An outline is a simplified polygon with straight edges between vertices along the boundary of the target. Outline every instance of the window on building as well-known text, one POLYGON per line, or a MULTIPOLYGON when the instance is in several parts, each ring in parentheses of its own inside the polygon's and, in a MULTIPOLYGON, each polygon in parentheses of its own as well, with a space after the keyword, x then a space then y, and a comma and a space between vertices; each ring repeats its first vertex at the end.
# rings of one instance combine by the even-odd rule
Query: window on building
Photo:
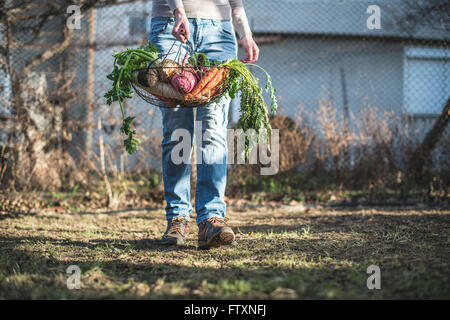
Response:
POLYGON ((450 50, 442 48, 406 47, 404 57, 404 107, 407 114, 415 116, 436 116, 440 114, 447 100, 450 96, 450 66, 449 62, 450 54, 450 50))

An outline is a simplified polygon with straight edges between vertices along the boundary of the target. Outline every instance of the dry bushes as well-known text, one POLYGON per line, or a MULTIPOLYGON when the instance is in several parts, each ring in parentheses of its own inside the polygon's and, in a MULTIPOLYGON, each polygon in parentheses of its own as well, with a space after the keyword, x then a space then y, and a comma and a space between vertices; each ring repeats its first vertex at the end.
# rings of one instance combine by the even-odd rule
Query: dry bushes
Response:
POLYGON ((280 145, 279 149, 280 157, 279 156, 280 162, 279 164, 280 172, 284 172, 298 169, 300 166, 305 164, 308 160, 308 154, 310 154, 309 150, 317 138, 317 134, 306 125, 302 125, 302 118, 295 121, 286 116, 280 115, 272 118, 271 124, 274 128, 279 129, 280 145))
MULTIPOLYGON (((449 163, 449 140, 444 137, 434 152, 434 157, 427 162, 421 181, 413 181, 406 175, 406 168, 423 135, 423 128, 417 125, 417 121, 374 106, 361 107, 357 114, 350 113, 347 121, 342 113, 328 100, 319 100, 317 109, 306 111, 300 105, 293 119, 286 116, 278 115, 271 120, 272 127, 280 132, 280 171, 278 175, 269 179, 277 179, 282 183, 295 180, 294 176, 303 181, 302 183, 295 183, 295 188, 327 190, 333 186, 343 189, 355 189, 376 192, 390 188, 404 188, 406 193, 412 185, 419 183, 426 188, 433 181, 440 181, 440 188, 448 189, 450 168, 449 163), (311 182, 305 183, 304 179, 311 182)), ((230 191, 244 185, 251 180, 254 188, 263 188, 263 180, 268 178, 259 176, 259 165, 235 165, 230 173, 230 191)))

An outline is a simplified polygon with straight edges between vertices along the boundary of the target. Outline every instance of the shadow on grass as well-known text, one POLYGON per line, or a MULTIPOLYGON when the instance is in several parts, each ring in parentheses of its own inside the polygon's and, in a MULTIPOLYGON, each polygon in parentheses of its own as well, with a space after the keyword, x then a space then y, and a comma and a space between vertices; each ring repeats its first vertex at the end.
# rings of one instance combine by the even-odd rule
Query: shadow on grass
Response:
MULTIPOLYGON (((83 259, 67 259, 61 260, 41 254, 33 253, 23 250, 14 249, 6 251, 9 257, 3 269, 3 277, 23 275, 17 281, 8 280, 0 283, 0 299, 59 299, 64 298, 75 299, 79 298, 138 299, 144 298, 157 299, 234 299, 238 298, 263 299, 281 298, 286 299, 333 299, 412 298, 448 298, 448 285, 435 270, 404 271, 388 264, 381 264, 383 275, 383 290, 371 291, 366 288, 367 275, 366 270, 369 261, 362 259, 357 263, 346 264, 334 263, 306 263, 297 267, 262 262, 258 267, 253 264, 230 265, 220 268, 205 266, 184 265, 180 262, 169 261, 165 263, 139 262, 131 262, 116 258, 105 261, 87 261, 83 259), (68 290, 65 281, 69 276, 65 271, 69 265, 78 265, 81 269, 82 290, 68 290), (140 286, 147 288, 140 292, 140 286)), ((255 254, 264 255, 268 254, 264 249, 255 254)), ((245 240, 249 247, 251 241, 245 240)), ((203 258, 197 256, 198 261, 203 258)))
POLYGON ((83 248, 94 249, 105 248, 110 247, 121 250, 127 249, 146 250, 163 252, 172 251, 182 251, 188 249, 196 249, 195 246, 186 244, 177 246, 171 245, 162 245, 160 239, 156 239, 148 238, 136 240, 97 239, 93 239, 88 242, 82 241, 63 239, 59 239, 48 237, 35 237, 32 236, 28 237, 0 237, 0 243, 5 247, 9 244, 17 244, 23 242, 49 243, 53 245, 62 246, 85 247, 83 248))
POLYGON ((4 276, 9 275, 13 277, 21 274, 21 280, 0 283, 0 299, 13 299, 110 298, 114 299, 123 298, 138 299, 142 298, 171 299, 189 299, 274 298, 295 299, 300 297, 309 298, 335 298, 370 297, 370 293, 365 286, 365 274, 360 268, 344 267, 338 269, 328 266, 291 268, 287 266, 277 266, 257 268, 250 266, 229 266, 222 268, 206 266, 189 266, 176 263, 127 262, 120 259, 105 261, 87 261, 80 259, 61 260, 23 250, 13 249, 8 251, 9 261, 3 271, 4 276), (68 290, 65 281, 70 275, 65 272, 69 265, 78 265, 81 270, 82 290, 68 290), (138 292, 134 283, 143 283, 149 288, 143 293, 138 292))
POLYGON ((142 211, 158 211, 163 209, 163 207, 143 207, 139 208, 126 208, 114 210, 94 211, 77 211, 76 213, 81 215, 86 214, 116 214, 129 212, 142 211))
MULTIPOLYGON (((165 209, 162 207, 144 207, 140 208, 126 208, 114 210, 92 211, 80 211, 72 212, 72 214, 88 215, 105 214, 111 214, 111 215, 130 212, 144 212, 159 211, 165 209)), ((0 210, 0 221, 5 219, 9 219, 20 218, 26 216, 36 216, 36 212, 32 211, 26 211, 4 210, 0 210)), ((53 218, 57 219, 57 217, 46 217, 49 218, 53 218)), ((138 217, 143 218, 143 215, 138 217)), ((63 211, 62 214, 66 214, 63 211)), ((150 219, 154 219, 151 216, 150 219)))
MULTIPOLYGON (((1 279, 16 279, 0 282, 0 298, 16 299, 27 298, 175 298, 410 298, 449 298, 448 264, 449 258, 446 237, 450 223, 448 215, 432 214, 408 214, 409 209, 392 208, 392 214, 379 214, 376 209, 364 214, 334 207, 335 215, 301 215, 301 221, 287 220, 291 223, 283 226, 282 222, 240 225, 237 244, 227 248, 208 251, 199 251, 190 239, 185 246, 162 246, 158 238, 125 240, 107 239, 91 239, 84 241, 44 236, 0 237, 1 279), (371 264, 378 264, 382 270, 382 291, 369 291, 366 287, 366 268, 371 264), (76 291, 67 289, 64 282, 67 278, 66 269, 70 265, 79 265, 82 271, 83 289, 76 291), (57 258, 50 249, 64 247, 64 253, 72 252, 63 258, 57 258), (32 243, 39 247, 27 250, 17 246, 24 243, 32 243), (144 284, 145 290, 141 290, 137 283, 144 284), (250 236, 257 233, 260 238, 250 236)), ((49 232, 65 232, 61 230, 42 230, 49 232)), ((387 207, 382 212, 389 212, 387 207)))
MULTIPOLYGON (((329 232, 358 232, 368 234, 380 231, 387 231, 402 226, 412 230, 421 230, 427 232, 430 223, 435 224, 438 229, 445 229, 445 227, 450 225, 450 215, 431 214, 417 215, 405 214, 393 215, 379 214, 375 213, 343 215, 324 215, 306 216, 302 217, 302 224, 296 223, 282 224, 287 220, 294 220, 293 217, 282 218, 279 224, 250 224, 238 227, 242 233, 250 233, 254 232, 265 233, 273 232, 278 233, 288 231, 297 231, 302 232, 310 226, 312 232, 318 233, 329 232)), ((397 209, 395 213, 400 213, 397 209)))
POLYGON ((10 211, 0 210, 0 222, 1 220, 10 219, 15 219, 20 218, 26 216, 36 216, 36 213, 34 212, 16 211, 10 211))

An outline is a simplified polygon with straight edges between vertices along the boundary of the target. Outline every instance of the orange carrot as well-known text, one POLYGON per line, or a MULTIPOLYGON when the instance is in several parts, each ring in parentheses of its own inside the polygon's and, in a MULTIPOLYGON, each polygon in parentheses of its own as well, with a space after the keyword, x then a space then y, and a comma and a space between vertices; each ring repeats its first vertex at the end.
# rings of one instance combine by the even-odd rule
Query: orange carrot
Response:
POLYGON ((226 76, 230 68, 218 68, 214 67, 210 72, 215 68, 213 77, 209 80, 207 84, 203 86, 201 90, 194 93, 191 92, 185 96, 185 101, 196 101, 201 100, 207 102, 212 97, 214 93, 218 92, 220 84, 222 83, 226 76))
POLYGON ((201 91, 199 95, 206 98, 206 99, 210 99, 211 98, 219 92, 222 88, 221 86, 226 77, 230 68, 226 67, 225 68, 221 68, 220 71, 217 76, 212 79, 205 88, 201 91))
POLYGON ((193 100, 189 98, 192 96, 193 97, 197 95, 211 80, 215 77, 220 70, 219 68, 215 67, 214 67, 210 69, 210 71, 203 76, 191 92, 187 95, 186 99, 193 100))

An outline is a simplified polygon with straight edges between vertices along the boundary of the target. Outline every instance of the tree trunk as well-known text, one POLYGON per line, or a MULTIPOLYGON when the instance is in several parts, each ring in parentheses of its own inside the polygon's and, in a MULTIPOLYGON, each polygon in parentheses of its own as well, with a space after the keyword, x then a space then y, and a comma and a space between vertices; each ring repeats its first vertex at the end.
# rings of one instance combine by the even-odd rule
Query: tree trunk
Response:
POLYGON ((45 185, 52 187, 61 187, 61 181, 55 165, 51 160, 54 156, 54 151, 57 145, 57 133, 59 130, 54 125, 59 121, 53 121, 61 116, 56 114, 56 109, 51 106, 47 98, 47 83, 45 75, 42 73, 30 72, 23 80, 21 84, 20 101, 20 107, 16 109, 18 116, 18 122, 16 123, 17 159, 16 178, 18 178, 22 185, 30 183, 32 184, 45 185))

